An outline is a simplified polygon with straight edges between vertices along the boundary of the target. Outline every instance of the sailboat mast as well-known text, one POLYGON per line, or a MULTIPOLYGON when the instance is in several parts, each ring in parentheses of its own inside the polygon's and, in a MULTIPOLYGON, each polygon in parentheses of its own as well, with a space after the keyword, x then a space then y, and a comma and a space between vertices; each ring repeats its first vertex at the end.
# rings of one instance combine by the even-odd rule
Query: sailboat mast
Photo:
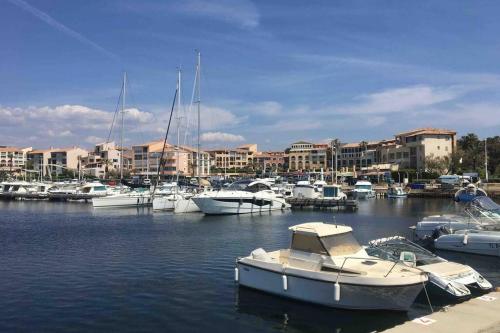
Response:
POLYGON ((179 169, 180 163, 179 159, 180 155, 180 122, 181 100, 181 70, 179 67, 178 74, 178 84, 177 88, 178 90, 177 111, 177 144, 176 151, 177 149, 176 168, 176 180, 178 183, 179 179, 179 169))
POLYGON ((123 164, 124 160, 123 156, 124 150, 123 140, 124 124, 124 118, 126 95, 126 82, 127 76, 126 72, 124 72, 123 81, 122 91, 123 91, 122 97, 121 114, 121 123, 120 144, 121 148, 120 157, 120 179, 123 179, 123 172, 124 166, 123 164))
POLYGON ((201 174, 200 163, 200 152, 201 154, 200 145, 200 130, 201 122, 200 118, 201 98, 201 92, 200 88, 201 82, 201 54, 198 50, 197 57, 197 164, 196 162, 197 167, 198 185, 200 185, 200 178, 201 174))
POLYGON ((485 149, 485 177, 487 183, 489 181, 488 168, 488 162, 487 145, 487 136, 485 139, 485 145, 484 143, 485 149))

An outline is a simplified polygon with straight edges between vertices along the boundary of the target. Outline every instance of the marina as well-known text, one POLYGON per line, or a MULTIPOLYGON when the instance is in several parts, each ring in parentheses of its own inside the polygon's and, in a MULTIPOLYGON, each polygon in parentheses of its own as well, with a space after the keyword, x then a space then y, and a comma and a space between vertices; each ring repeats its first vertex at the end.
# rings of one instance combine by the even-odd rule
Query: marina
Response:
MULTIPOLYGON (((337 310, 281 298, 245 288, 238 288, 234 280, 234 260, 260 247, 267 249, 287 248, 290 244, 289 226, 312 221, 321 221, 351 226, 360 244, 368 244, 371 240, 397 234, 410 238, 412 234, 410 227, 426 216, 445 213, 459 213, 461 205, 449 199, 429 199, 411 198, 400 200, 375 198, 359 201, 356 212, 329 210, 281 210, 258 214, 224 215, 211 216, 198 213, 176 214, 171 211, 154 211, 152 207, 94 209, 91 204, 82 202, 20 201, 0 201, 2 216, 0 239, 2 246, 0 257, 4 268, 0 280, 0 290, 4 296, 1 300, 0 325, 1 330, 22 329, 65 330, 78 324, 94 331, 117 329, 121 331, 156 330, 167 327, 175 331, 219 330, 229 327, 242 332, 269 331, 286 328, 299 331, 330 331, 334 328, 345 331, 370 332, 391 329, 419 317, 431 315, 426 297, 421 294, 406 313, 384 312, 384 316, 351 310, 337 310)), ((472 267, 494 286, 500 285, 499 258, 444 251, 437 251, 440 257, 472 267)), ((436 315, 440 308, 451 303, 431 294, 430 300, 436 315)), ((485 319, 484 324, 494 323, 485 319)))

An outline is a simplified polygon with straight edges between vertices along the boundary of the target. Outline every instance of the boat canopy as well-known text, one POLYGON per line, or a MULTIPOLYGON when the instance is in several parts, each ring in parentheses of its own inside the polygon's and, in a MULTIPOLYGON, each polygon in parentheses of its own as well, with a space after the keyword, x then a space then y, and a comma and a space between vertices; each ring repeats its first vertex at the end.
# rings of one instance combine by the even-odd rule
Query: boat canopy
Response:
POLYGON ((484 196, 478 196, 473 199, 472 204, 489 211, 500 211, 500 205, 493 201, 490 197, 484 196))
POLYGON ((290 227, 289 229, 293 231, 291 249, 300 251, 333 256, 340 256, 358 253, 362 248, 352 234, 352 228, 346 226, 326 224, 319 222, 311 222, 290 227))

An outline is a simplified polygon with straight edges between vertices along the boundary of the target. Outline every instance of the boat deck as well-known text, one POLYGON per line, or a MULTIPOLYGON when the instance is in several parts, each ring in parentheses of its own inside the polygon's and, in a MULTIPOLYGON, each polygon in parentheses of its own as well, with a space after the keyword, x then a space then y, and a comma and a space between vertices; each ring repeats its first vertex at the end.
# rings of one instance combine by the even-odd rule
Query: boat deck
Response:
POLYGON ((500 332, 500 289, 497 287, 497 291, 478 297, 470 299, 470 300, 444 308, 429 315, 413 319, 393 328, 383 331, 385 333, 409 333, 417 332, 440 333, 450 332, 459 333, 471 333, 476 332, 487 333, 500 332))

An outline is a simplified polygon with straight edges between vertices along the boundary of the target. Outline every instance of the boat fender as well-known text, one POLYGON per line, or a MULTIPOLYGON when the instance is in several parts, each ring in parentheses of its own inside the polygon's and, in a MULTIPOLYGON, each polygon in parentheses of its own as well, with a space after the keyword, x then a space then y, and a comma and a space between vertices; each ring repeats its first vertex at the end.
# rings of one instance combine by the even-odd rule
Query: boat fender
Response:
POLYGON ((463 245, 467 245, 468 243, 468 233, 465 233, 464 236, 463 241, 463 245))
POLYGON ((239 271, 237 267, 235 267, 234 272, 234 278, 236 282, 239 282, 239 271))
POLYGON ((284 202, 281 207, 282 210, 284 210, 286 206, 285 206, 284 202))
POLYGON ((286 291, 287 291, 288 288, 287 277, 286 275, 282 275, 283 290, 286 291))
POLYGON ((337 281, 334 285, 334 299, 336 302, 340 301, 340 285, 337 281))

